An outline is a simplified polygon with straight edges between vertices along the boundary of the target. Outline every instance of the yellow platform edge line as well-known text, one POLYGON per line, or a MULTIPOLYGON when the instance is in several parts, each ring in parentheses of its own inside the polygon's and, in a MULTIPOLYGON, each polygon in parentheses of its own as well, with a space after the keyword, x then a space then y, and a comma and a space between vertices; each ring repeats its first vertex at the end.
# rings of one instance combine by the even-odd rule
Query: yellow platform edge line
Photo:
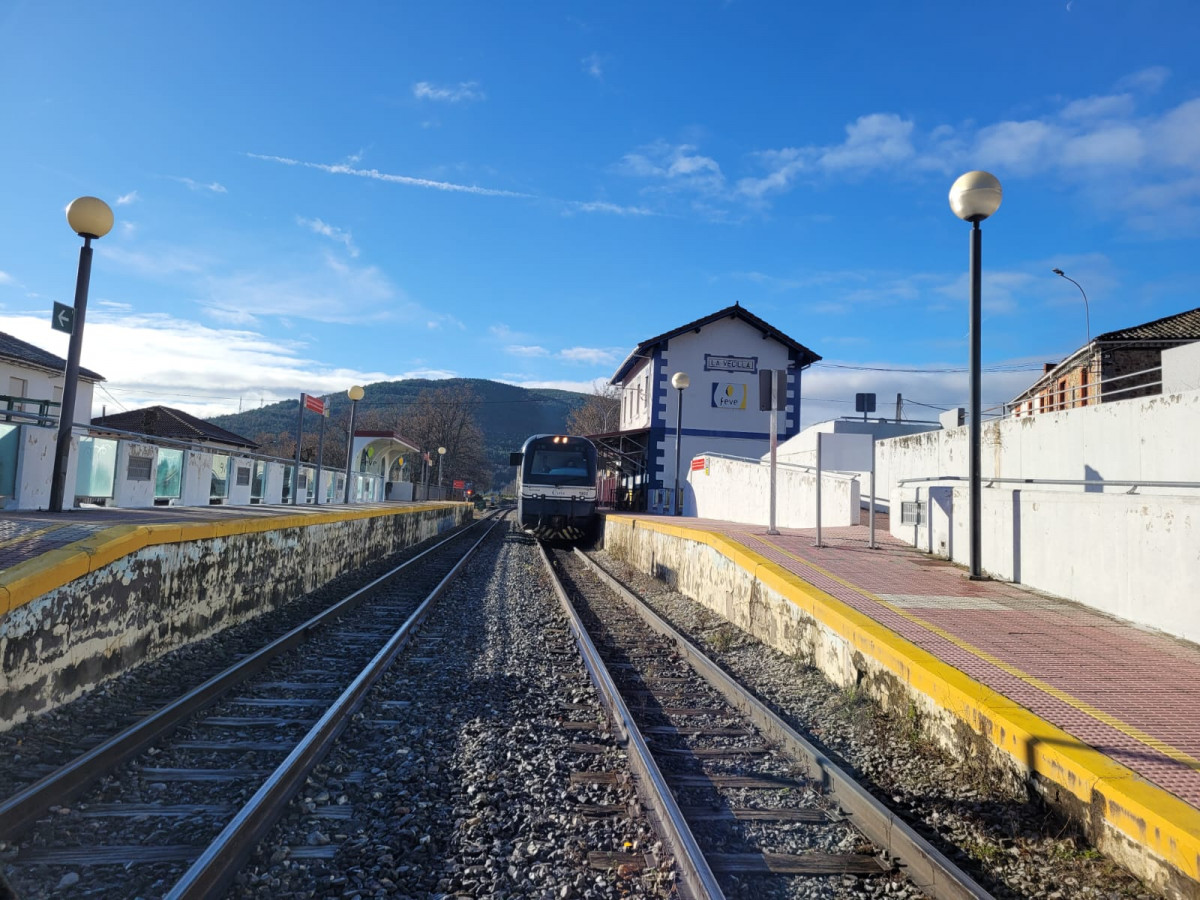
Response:
POLYGON ((296 512, 279 515, 259 515, 218 520, 169 523, 115 525, 59 548, 49 550, 0 573, 0 615, 4 615, 76 579, 149 546, 190 541, 396 515, 406 515, 446 508, 444 504, 421 504, 401 507, 359 507, 330 510, 301 506, 296 512))
POLYGON ((709 546, 846 640, 851 647, 865 654, 1016 759, 1024 767, 1071 793, 1084 804, 1092 804, 1094 791, 1104 798, 1103 816, 1109 825, 1194 880, 1200 880, 1200 811, 1010 699, 941 660, 867 616, 735 540, 720 533, 626 515, 607 515, 607 523, 650 530, 709 546))

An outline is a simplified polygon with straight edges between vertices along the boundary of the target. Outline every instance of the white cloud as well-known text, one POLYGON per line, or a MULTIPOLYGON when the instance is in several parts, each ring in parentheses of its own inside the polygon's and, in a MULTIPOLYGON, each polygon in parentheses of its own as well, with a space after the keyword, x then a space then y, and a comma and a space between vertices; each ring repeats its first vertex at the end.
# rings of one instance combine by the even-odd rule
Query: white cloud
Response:
POLYGON ((1145 153, 1145 143, 1141 133, 1135 126, 1121 125, 1073 138, 1064 142, 1060 160, 1065 167, 1074 165, 1132 167, 1140 163, 1145 153))
POLYGON ((1134 99, 1129 93, 1091 97, 1070 102, 1063 109, 1060 114, 1062 118, 1070 120, 1084 120, 1118 118, 1130 115, 1134 112, 1134 99))
POLYGON ((439 86, 423 81, 416 83, 413 87, 413 95, 418 99, 452 103, 480 101, 487 98, 476 81, 462 82, 453 87, 439 86))
POLYGON ((517 198, 529 198, 533 195, 517 192, 483 187, 379 172, 375 169, 361 169, 345 164, 325 164, 306 162, 286 157, 249 153, 248 157, 265 161, 279 163, 285 165, 306 167, 333 174, 348 175, 391 183, 451 192, 458 192, 489 196, 517 198))
POLYGON ((1130 90, 1148 93, 1155 93, 1165 84, 1169 77, 1170 73, 1166 67, 1158 66, 1152 66, 1134 73, 1121 79, 1116 86, 1120 90, 1130 90))
POLYGON ((592 77, 598 80, 602 79, 604 74, 603 69, 604 60, 598 53, 591 53, 581 61, 583 71, 592 77))
POLYGON ((344 245, 351 257, 357 257, 360 253, 353 243, 352 237, 350 233, 317 219, 309 219, 298 217, 297 222, 311 230, 315 233, 329 238, 344 245))
POLYGON ((663 141, 657 141, 625 156, 620 167, 625 173, 638 177, 659 179, 667 189, 695 191, 701 193, 716 193, 724 189, 725 180, 718 163, 709 157, 696 154, 696 146, 689 144, 671 145, 663 141))
POLYGON ((0 269, 0 284, 11 284, 15 283, 12 276, 0 269))
POLYGON ((563 359, 575 363, 583 363, 596 365, 603 364, 611 364, 620 358, 617 350, 580 347, 562 349, 557 355, 563 359))
POLYGON ((819 163, 823 168, 834 171, 852 169, 871 170, 894 165, 912 157, 915 153, 911 140, 914 124, 893 114, 873 114, 861 117, 846 127, 847 139, 840 145, 826 149, 819 155, 819 163))
POLYGON ((175 176, 170 177, 176 181, 185 185, 190 189, 194 191, 207 191, 224 194, 228 192, 224 186, 217 182, 212 182, 204 184, 187 177, 175 176))
POLYGON ((1005 121, 983 128, 977 136, 973 153, 982 166, 1013 171, 1030 171, 1041 166, 1047 160, 1056 156, 1056 147, 1062 144, 1062 136, 1057 128, 1041 120, 1005 121))
POLYGON ((550 355, 549 351, 544 347, 533 345, 529 346, 517 345, 510 345, 505 347, 505 352, 514 356, 530 358, 539 357, 546 357, 550 355))
MULTIPOLYGON (((203 417, 236 411, 239 406, 297 398, 300 392, 329 393, 344 391, 349 384, 364 384, 416 376, 335 366, 307 357, 304 342, 275 340, 250 330, 217 328, 164 315, 113 314, 100 304, 89 317, 81 364, 107 378, 102 390, 96 392, 93 414, 99 414, 101 404, 112 408, 114 399, 128 409, 153 404, 170 405, 203 417)), ((48 330, 44 316, 0 316, 0 329, 63 357, 67 352, 67 336, 48 330)))
POLYGON ((120 206, 130 205, 136 202, 140 199, 137 191, 135 190, 120 196, 115 200, 115 205, 120 206))

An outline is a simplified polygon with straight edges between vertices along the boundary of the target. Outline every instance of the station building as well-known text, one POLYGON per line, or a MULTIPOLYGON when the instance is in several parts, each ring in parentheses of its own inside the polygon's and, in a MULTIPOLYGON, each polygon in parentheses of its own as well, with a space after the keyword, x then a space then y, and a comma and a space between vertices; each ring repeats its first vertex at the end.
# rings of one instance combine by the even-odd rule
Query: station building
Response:
POLYGON ((786 409, 776 414, 780 442, 800 432, 800 392, 802 371, 822 357, 737 303, 640 342, 621 364, 609 382, 621 388, 619 430, 591 437, 599 447, 603 464, 615 473, 611 495, 600 499, 622 509, 670 512, 675 508, 674 488, 678 480, 683 512, 688 513, 687 469, 693 456, 702 453, 757 459, 770 449, 770 413, 759 410, 759 373, 766 369, 786 372, 786 409), (687 374, 690 384, 682 390, 672 385, 672 375, 687 374))

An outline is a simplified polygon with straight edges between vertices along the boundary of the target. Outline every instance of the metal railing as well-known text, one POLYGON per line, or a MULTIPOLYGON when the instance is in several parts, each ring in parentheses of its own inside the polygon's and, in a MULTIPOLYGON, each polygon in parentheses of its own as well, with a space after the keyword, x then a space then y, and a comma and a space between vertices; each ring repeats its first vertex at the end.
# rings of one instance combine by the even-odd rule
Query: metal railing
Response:
MULTIPOLYGON (((709 457, 758 465, 762 467, 769 467, 770 461, 754 457, 741 457, 715 452, 695 453, 696 457, 709 457)), ((777 460, 776 467, 782 469, 789 469, 817 473, 817 467, 804 464, 788 462, 777 460)), ((854 474, 832 470, 822 467, 821 472, 822 476, 851 481, 858 479, 858 474, 854 474)))
MULTIPOLYGON (((999 477, 993 478, 984 477, 980 480, 983 487, 991 487, 998 484, 1014 484, 1079 486, 1085 489, 1092 487, 1129 487, 1127 494, 1134 494, 1139 487, 1174 489, 1200 489, 1200 482, 1190 481, 1163 481, 1143 479, 1132 480, 1110 479, 1064 479, 999 477)), ((968 482, 969 476, 933 476, 898 479, 896 483, 900 486, 922 483, 957 482, 968 482)))
POLYGON ((1162 365, 1083 384, 1078 384, 1060 389, 1049 383, 1045 389, 1011 406, 1005 404, 1000 418, 1019 418, 1042 413, 1097 405, 1117 399, 1123 399, 1119 395, 1154 388, 1158 389, 1148 391, 1146 395, 1161 394, 1162 381, 1161 377, 1162 365), (1127 379, 1156 375, 1158 380, 1144 381, 1112 390, 1104 387, 1127 379), (1030 404, 1034 405, 1034 409, 1025 409, 1030 404))
POLYGON ((42 399, 0 395, 0 421, 7 422, 17 421, 19 424, 56 425, 60 417, 56 414, 51 415, 51 408, 61 408, 61 402, 42 399), (33 413, 23 408, 27 405, 34 405, 38 406, 38 412, 33 413))

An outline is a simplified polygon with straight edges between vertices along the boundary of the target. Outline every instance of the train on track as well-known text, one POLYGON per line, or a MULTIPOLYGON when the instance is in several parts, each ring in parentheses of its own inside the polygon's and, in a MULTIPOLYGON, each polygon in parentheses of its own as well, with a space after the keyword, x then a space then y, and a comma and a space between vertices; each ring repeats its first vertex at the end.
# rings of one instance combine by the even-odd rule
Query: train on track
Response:
POLYGON ((597 504, 597 453, 595 445, 582 436, 539 434, 527 438, 520 452, 510 454, 510 463, 518 467, 517 484, 517 527, 543 540, 576 543, 593 539, 598 527, 597 504))

